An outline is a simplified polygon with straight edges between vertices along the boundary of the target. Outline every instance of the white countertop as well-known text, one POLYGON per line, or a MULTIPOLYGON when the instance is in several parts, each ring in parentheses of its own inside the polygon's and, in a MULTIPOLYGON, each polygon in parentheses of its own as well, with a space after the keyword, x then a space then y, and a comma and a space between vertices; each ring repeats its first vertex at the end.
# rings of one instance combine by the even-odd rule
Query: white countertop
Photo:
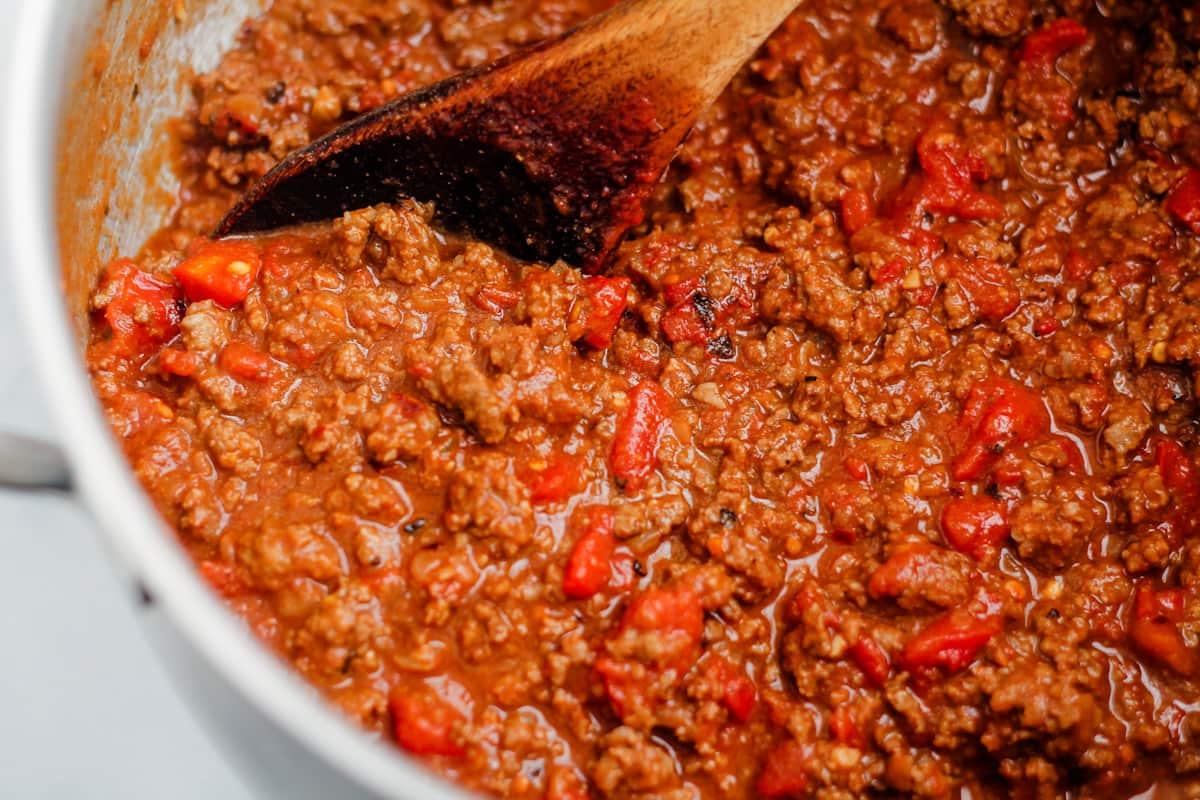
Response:
MULTIPOLYGON (((137 590, 117 578, 104 554, 96 526, 69 497, 0 491, 0 754, 0 797, 28 800, 135 800, 245 799, 249 797, 185 708, 137 626, 137 590)), ((11 277, 0 263, 0 428, 49 437, 52 426, 43 408, 12 298, 11 277)))
MULTIPOLYGON (((96 526, 69 497, 0 491, 0 797, 24 800, 163 800, 247 800, 249 796, 183 705, 139 630, 135 589, 116 577, 102 548, 96 526)), ((8 266, 0 262, 0 429, 53 438, 16 309, 8 266)), ((10 19, 19 0, 0 0, 0 18, 10 19)))

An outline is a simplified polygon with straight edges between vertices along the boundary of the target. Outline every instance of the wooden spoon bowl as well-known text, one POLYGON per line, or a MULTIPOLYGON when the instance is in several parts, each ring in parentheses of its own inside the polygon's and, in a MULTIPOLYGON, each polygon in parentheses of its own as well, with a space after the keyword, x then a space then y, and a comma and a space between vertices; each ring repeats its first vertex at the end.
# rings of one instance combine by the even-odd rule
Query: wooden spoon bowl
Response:
POLYGON ((216 236, 238 235, 335 217, 349 210, 408 197, 435 203, 439 224, 495 245, 520 258, 546 262, 559 260, 596 271, 630 228, 643 221, 643 202, 670 164, 686 135, 739 69, 798 4, 798 0, 629 0, 569 32, 534 48, 419 90, 363 115, 282 161, 245 194, 219 225, 216 236))

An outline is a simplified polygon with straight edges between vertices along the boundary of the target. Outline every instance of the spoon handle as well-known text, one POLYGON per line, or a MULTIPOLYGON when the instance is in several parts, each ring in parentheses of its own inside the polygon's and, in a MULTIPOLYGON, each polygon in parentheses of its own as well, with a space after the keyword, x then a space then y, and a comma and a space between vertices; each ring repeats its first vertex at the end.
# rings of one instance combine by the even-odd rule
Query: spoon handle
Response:
POLYGON ((622 78, 642 83, 653 76, 668 79, 675 92, 686 87, 695 93, 696 116, 718 97, 735 74, 798 5, 801 0, 628 0, 584 26, 556 49, 554 60, 571 64, 580 70, 580 82, 602 87, 623 84, 622 78), (602 69, 604 73, 593 73, 592 69, 602 69))

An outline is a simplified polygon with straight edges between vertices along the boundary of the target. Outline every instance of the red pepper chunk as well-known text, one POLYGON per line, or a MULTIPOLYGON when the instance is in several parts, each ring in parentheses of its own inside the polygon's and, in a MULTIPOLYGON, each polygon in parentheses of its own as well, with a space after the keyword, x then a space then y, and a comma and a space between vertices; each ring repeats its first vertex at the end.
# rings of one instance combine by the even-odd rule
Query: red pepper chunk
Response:
POLYGON ((1184 677, 1200 675, 1200 651, 1188 645, 1178 627, 1185 617, 1185 602, 1183 592, 1177 589, 1155 591, 1148 583, 1142 583, 1137 587, 1134 600, 1133 615, 1129 629, 1129 639, 1136 650, 1184 677))
POLYGON ((759 795, 770 800, 777 800, 802 797, 809 783, 808 773, 809 763, 813 756, 812 746, 792 740, 788 740, 775 747, 767 753, 763 768, 756 782, 756 789, 759 795))
POLYGON ((874 638, 867 634, 860 634, 859 639, 850 647, 849 652, 851 659, 862 672, 871 684, 877 687, 881 687, 886 683, 891 671, 891 665, 887 654, 874 638))
POLYGON ((660 328, 667 340, 674 344, 689 342, 700 345, 707 343, 709 336, 709 329, 704 323, 697 309, 693 300, 689 300, 668 310, 662 317, 660 321, 660 328))
POLYGON ((1164 484, 1174 497, 1175 503, 1169 516, 1172 527, 1179 535, 1190 538, 1200 532, 1200 518, 1197 513, 1200 502, 1200 473, 1190 455, 1178 442, 1164 438, 1156 438, 1154 442, 1154 458, 1164 484))
POLYGON ((1190 456, 1178 442, 1163 438, 1155 442, 1155 460, 1165 485, 1181 503, 1194 503, 1200 493, 1200 476, 1190 456))
POLYGON ((868 582, 868 590, 872 597, 899 597, 912 587, 935 586, 943 583, 951 578, 950 568, 939 556, 941 549, 923 542, 902 545, 896 548, 884 563, 874 570, 868 582))
POLYGON ((748 720, 756 703, 757 695, 754 683, 744 672, 722 656, 715 655, 709 660, 708 671, 709 678, 719 687, 719 700, 737 720, 744 722, 748 720))
POLYGON ((592 348, 601 350, 610 346, 621 317, 625 310, 631 282, 628 278, 612 278, 601 276, 592 276, 583 281, 583 294, 571 308, 569 331, 573 341, 582 341, 592 348))
POLYGON ((869 476, 869 467, 865 460, 855 456, 847 456, 843 461, 843 468, 850 477, 858 481, 866 481, 869 476))
POLYGON ((177 287, 165 280, 140 269, 130 259, 119 259, 109 264, 96 295, 107 298, 103 314, 112 332, 112 346, 118 353, 128 356, 144 355, 175 336, 182 317, 181 298, 177 287))
POLYGON ((940 521, 943 535, 951 547, 980 561, 991 558, 999 546, 1009 537, 1010 529, 1005 506, 997 500, 986 496, 977 496, 951 499, 943 508, 940 521))
POLYGON ((703 610, 696 592, 686 586, 673 586, 668 588, 657 588, 648 590, 634 599, 624 613, 621 623, 622 630, 653 631, 658 633, 661 645, 656 656, 657 663, 665 669, 673 669, 681 676, 689 670, 697 655, 703 630, 703 610))
POLYGON ((233 241, 200 242, 192 251, 189 256, 174 269, 174 275, 182 286, 189 300, 195 302, 210 300, 226 308, 234 306, 244 301, 257 280, 261 266, 261 258, 257 247, 247 242, 233 241))
POLYGON ((1184 177, 1171 189, 1164 203, 1164 208, 1169 214, 1195 234, 1200 235, 1200 170, 1190 169, 1184 177))
POLYGON ((1037 99, 1025 101, 1023 108, 1025 113, 1045 120, 1055 126, 1067 125, 1075 118, 1078 88, 1073 83, 1056 71, 1057 60, 1068 51, 1085 44, 1089 38, 1087 28, 1072 19, 1059 19, 1027 36, 1019 52, 1017 69, 1013 79, 1017 95, 1037 99))
POLYGON ((575 543, 567 563, 563 579, 563 592, 569 598, 582 600, 591 598, 607 585, 611 577, 611 563, 615 542, 613 530, 613 510, 605 506, 597 506, 586 509, 584 530, 575 543))
POLYGON ((250 381, 262 382, 270 379, 274 366, 274 362, 267 354, 249 344, 242 342, 232 342, 223 349, 218 359, 219 366, 230 375, 250 381))
POLYGON ((1023 64, 1052 64, 1067 51, 1083 45, 1089 40, 1089 34, 1087 28, 1077 21, 1067 18, 1060 18, 1041 29, 1033 32, 1026 37, 1020 50, 1019 59, 1023 64))
POLYGON ((464 719, 460 712, 446 701, 429 690, 415 692, 394 692, 389 700, 389 710, 392 716, 393 732, 397 743, 405 750, 416 755, 461 757, 465 752, 465 746, 455 739, 456 730, 463 725, 464 719))
POLYGON ((873 273, 873 279, 876 284, 883 285, 889 285, 899 283, 901 279, 905 276, 909 268, 903 259, 897 258, 884 263, 873 273))
POLYGON ((628 492, 638 492, 656 466, 659 441, 668 420, 671 399, 658 383, 650 380, 643 380, 628 394, 628 404, 618 424, 609 457, 610 469, 615 480, 628 492))
POLYGON ((181 377, 193 377, 199 369, 199 361, 195 353, 186 350, 166 349, 159 354, 159 368, 164 373, 181 377))
POLYGON ((542 467, 523 469, 520 474, 521 479, 529 488, 531 501, 536 505, 544 505, 564 502, 572 497, 578 491, 581 477, 579 466, 576 460, 565 455, 559 455, 550 458, 542 467))
POLYGON ((959 429, 967 433, 965 446, 951 466, 951 477, 961 481, 977 479, 995 464, 1010 446, 1028 443, 1046 434, 1050 426, 1050 418, 1040 396, 1026 387, 1004 378, 989 378, 971 389, 959 421, 959 429))
POLYGON ((1032 330, 1036 336, 1043 337, 1049 336, 1061 329, 1061 323, 1056 317, 1046 315, 1039 318, 1034 322, 1032 330))
POLYGON ((990 174, 986 162, 969 152, 959 137, 947 131, 934 128, 924 134, 918 142, 918 159, 925 174, 925 180, 918 201, 917 210, 956 215, 964 220, 995 219, 1003 215, 1003 206, 994 198, 977 189, 973 181, 986 179, 990 174))
POLYGON ((853 189, 846 192, 842 197, 840 203, 843 229, 848 236, 853 236, 872 222, 875 216, 874 201, 869 193, 860 189, 853 189))
POLYGON ((663 280, 663 296, 668 306, 676 306, 686 302, 703 289, 705 281, 704 276, 698 275, 687 276, 671 275, 663 280))
POLYGON ((929 624, 908 641, 898 657, 898 661, 902 667, 911 671, 926 668, 942 668, 951 673, 959 672, 971 664, 983 648, 1003 626, 999 602, 982 592, 976 602, 950 610, 929 624))

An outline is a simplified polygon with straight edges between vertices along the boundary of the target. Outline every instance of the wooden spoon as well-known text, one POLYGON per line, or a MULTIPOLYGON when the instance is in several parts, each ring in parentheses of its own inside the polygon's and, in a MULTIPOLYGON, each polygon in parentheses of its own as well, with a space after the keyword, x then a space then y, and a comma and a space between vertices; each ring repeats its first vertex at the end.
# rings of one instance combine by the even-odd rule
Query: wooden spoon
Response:
POLYGON ((703 111, 717 98, 732 77, 797 5, 800 0, 628 0, 571 31, 534 48, 416 91, 359 117, 282 161, 246 193, 216 229, 217 236, 243 234, 335 217, 348 210, 407 197, 434 202, 439 223, 495 245, 520 258, 548 262, 559 260, 590 270, 597 269, 629 229, 643 220, 643 203, 703 111))

